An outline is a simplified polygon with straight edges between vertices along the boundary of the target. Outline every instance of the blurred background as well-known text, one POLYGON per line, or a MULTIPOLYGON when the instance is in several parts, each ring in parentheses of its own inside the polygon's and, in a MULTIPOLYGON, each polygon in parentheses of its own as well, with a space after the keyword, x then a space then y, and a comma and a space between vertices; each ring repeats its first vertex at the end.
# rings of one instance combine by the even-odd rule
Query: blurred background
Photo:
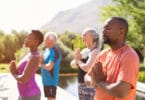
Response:
MULTIPOLYGON (((0 44, 1 42, 0 49, 0 73, 9 73, 8 64, 12 59, 16 59, 18 62, 24 54, 29 50, 23 47, 23 43, 26 36, 32 29, 37 29, 41 30, 44 34, 49 31, 57 32, 59 40, 57 44, 61 51, 63 58, 61 63, 60 74, 60 79, 59 86, 72 94, 72 95, 77 96, 77 69, 72 69, 70 66, 70 62, 74 56, 74 52, 75 48, 79 48, 83 49, 85 47, 82 43, 80 35, 83 30, 87 27, 92 27, 96 28, 99 34, 101 34, 102 26, 104 21, 108 18, 112 16, 120 16, 126 18, 129 23, 129 32, 127 38, 127 43, 135 49, 138 54, 140 58, 140 69, 138 81, 145 83, 145 18, 142 16, 145 16, 145 0, 1 0, 0 3, 0 44)), ((43 46, 40 46, 40 51, 43 51, 43 46)), ((108 46, 104 45, 103 48, 108 48, 108 46)), ((39 69, 37 74, 41 74, 39 69)), ((142 98, 137 100, 143 100, 142 98)))

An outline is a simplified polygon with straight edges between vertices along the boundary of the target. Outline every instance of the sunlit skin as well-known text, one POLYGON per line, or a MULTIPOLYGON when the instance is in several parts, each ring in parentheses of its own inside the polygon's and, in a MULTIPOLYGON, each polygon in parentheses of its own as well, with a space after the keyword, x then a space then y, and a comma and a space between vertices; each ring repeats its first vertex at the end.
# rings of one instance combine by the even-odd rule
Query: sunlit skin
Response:
MULTIPOLYGON (((85 33, 82 33, 81 38, 82 38, 82 42, 86 45, 87 48, 91 49, 95 47, 94 41, 93 43, 94 37, 90 34, 92 33, 87 32, 83 32, 85 33)), ((89 67, 87 67, 88 63, 82 63, 81 58, 82 60, 82 57, 80 49, 76 49, 75 52, 75 61, 80 64, 81 64, 81 65, 83 69, 83 70, 87 72, 89 67), (85 68, 85 66, 86 66, 86 67, 85 68)), ((89 62, 89 61, 88 60, 88 62, 89 62)))
POLYGON ((46 48, 52 48, 54 46, 55 42, 55 40, 50 36, 46 37, 44 39, 43 45, 44 44, 46 48))
POLYGON ((81 35, 82 39, 82 42, 89 48, 91 48, 91 46, 93 43, 93 38, 90 34, 89 32, 85 32, 87 33, 82 33, 82 37, 81 35))
POLYGON ((33 33, 29 33, 31 34, 28 34, 26 38, 24 43, 25 47, 31 48, 30 49, 31 51, 33 48, 37 48, 38 42, 38 41, 35 37, 33 33))
POLYGON ((124 45, 125 45, 125 32, 124 34, 125 31, 122 26, 118 25, 118 24, 117 20, 109 20, 111 19, 107 20, 105 24, 104 23, 103 32, 103 37, 104 43, 109 44, 110 45, 112 49, 117 49, 124 45))
MULTIPOLYGON (((34 67, 38 67, 39 57, 40 56, 32 56, 29 60, 28 58, 28 63, 25 70, 24 71, 22 75, 18 75, 18 73, 16 63, 14 60, 11 61, 9 65, 10 67, 10 71, 15 78, 18 82, 23 83, 27 82, 30 78, 30 77, 32 74, 34 70, 34 67)), ((24 43, 25 47, 29 48, 30 50, 30 52, 34 52, 37 51, 39 41, 36 39, 33 33, 29 33, 31 34, 28 34, 26 38, 24 43)))

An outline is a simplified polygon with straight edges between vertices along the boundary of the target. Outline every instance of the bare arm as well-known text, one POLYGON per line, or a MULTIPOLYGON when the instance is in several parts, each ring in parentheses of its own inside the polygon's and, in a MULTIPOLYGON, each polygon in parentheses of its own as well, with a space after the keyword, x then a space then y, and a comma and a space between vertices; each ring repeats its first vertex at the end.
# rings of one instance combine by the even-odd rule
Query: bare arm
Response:
POLYGON ((128 83, 123 81, 117 81, 114 83, 108 84, 110 83, 105 82, 106 78, 106 73, 103 72, 102 64, 99 62, 97 63, 95 63, 90 72, 88 73, 92 75, 93 79, 97 86, 98 87, 102 88, 105 92, 111 95, 119 98, 123 98, 128 94, 131 89, 131 84, 128 83))
POLYGON ((32 56, 29 60, 25 68, 23 73, 21 74, 23 75, 17 75, 16 73, 12 73, 14 77, 18 82, 23 83, 27 82, 30 78, 35 70, 38 68, 39 58, 38 56, 32 56))
POLYGON ((105 81, 101 81, 101 82, 96 83, 97 86, 101 88, 106 92, 111 95, 119 98, 124 98, 126 95, 127 97, 127 95, 129 92, 131 88, 131 85, 128 83, 122 81, 118 81, 114 83, 110 84, 106 83, 105 81))
POLYGON ((50 71, 53 69, 54 65, 54 64, 55 63, 51 62, 47 64, 42 64, 42 67, 47 70, 50 71))
POLYGON ((9 68, 12 75, 14 74, 18 74, 18 70, 17 69, 15 60, 12 60, 9 65, 9 68))
POLYGON ((95 61, 96 57, 99 52, 96 48, 94 51, 93 51, 89 54, 89 58, 86 63, 84 63, 80 60, 77 61, 78 65, 79 63, 80 68, 86 72, 88 72, 89 69, 95 61))
POLYGON ((74 58, 70 63, 70 66, 73 68, 78 68, 78 66, 74 58))
POLYGON ((80 60, 78 60, 76 61, 80 68, 86 72, 87 72, 93 63, 94 58, 95 59, 94 55, 92 58, 92 56, 90 57, 89 58, 86 63, 84 63, 80 60))
POLYGON ((50 62, 46 64, 44 64, 44 60, 43 55, 40 55, 39 58, 39 62, 42 68, 47 69, 45 70, 51 71, 52 70, 54 66, 54 62, 50 62))

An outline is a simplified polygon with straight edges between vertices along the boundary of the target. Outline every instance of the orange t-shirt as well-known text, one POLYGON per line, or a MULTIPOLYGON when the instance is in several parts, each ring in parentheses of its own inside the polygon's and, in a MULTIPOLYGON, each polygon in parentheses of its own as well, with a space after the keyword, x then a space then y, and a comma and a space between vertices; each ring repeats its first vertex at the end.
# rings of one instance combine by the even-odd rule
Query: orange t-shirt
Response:
POLYGON ((126 97, 122 99, 120 98, 114 97, 108 94, 101 89, 102 88, 97 87, 96 90, 95 96, 95 100, 135 100, 136 94, 136 86, 138 74, 139 66, 139 60, 138 56, 135 51, 131 48, 128 46, 126 45, 121 48, 117 50, 114 50, 114 51, 110 49, 102 51, 98 56, 97 59, 98 60, 102 63, 104 71, 108 72, 107 73, 107 77, 106 82, 109 83, 114 83, 120 80, 123 81, 124 81, 132 85, 131 91, 129 93, 126 97))

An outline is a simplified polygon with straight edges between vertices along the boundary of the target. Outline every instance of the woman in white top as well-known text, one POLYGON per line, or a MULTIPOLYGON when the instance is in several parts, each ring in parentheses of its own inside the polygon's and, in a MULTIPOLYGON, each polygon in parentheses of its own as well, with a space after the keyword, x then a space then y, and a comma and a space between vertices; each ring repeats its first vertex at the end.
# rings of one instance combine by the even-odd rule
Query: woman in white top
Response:
POLYGON ((74 60, 71 61, 71 66, 73 67, 77 65, 78 67, 78 79, 79 87, 78 85, 79 100, 93 100, 95 93, 95 87, 90 88, 89 89, 85 83, 84 78, 85 75, 91 66, 93 64, 96 57, 100 51, 101 46, 100 37, 98 33, 97 33, 95 29, 91 28, 86 28, 82 33, 82 40, 83 42, 86 46, 86 48, 81 51, 80 50, 79 48, 75 50, 75 55, 74 60))

